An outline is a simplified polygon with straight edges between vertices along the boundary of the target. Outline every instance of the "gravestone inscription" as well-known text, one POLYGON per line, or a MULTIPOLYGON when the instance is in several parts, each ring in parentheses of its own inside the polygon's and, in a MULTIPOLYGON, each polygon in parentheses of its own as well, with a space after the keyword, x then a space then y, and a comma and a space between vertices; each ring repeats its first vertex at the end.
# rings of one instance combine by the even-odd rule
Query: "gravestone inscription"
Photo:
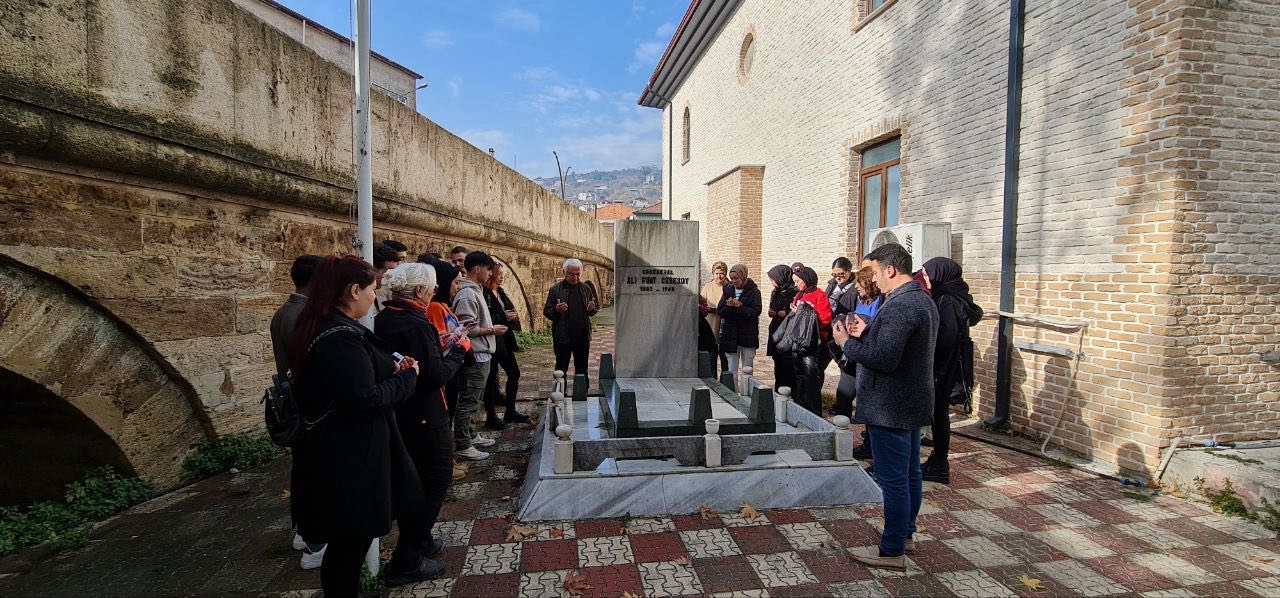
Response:
POLYGON ((690 221, 628 221, 619 221, 615 228, 616 339, 615 366, 618 378, 641 377, 696 377, 698 372, 697 350, 698 330, 698 223, 690 221))

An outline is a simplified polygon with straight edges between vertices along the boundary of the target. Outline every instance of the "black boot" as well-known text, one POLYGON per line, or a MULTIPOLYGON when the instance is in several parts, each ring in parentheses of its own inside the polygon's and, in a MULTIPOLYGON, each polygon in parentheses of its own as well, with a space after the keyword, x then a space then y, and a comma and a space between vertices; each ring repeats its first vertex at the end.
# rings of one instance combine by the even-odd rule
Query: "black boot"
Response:
POLYGON ((488 412, 485 425, 492 430, 504 430, 507 426, 491 407, 488 412))
POLYGON ((530 419, 529 417, 522 414, 516 410, 513 406, 509 406, 504 413, 503 421, 507 424, 525 424, 529 423, 530 419))
POLYGON ((938 463, 929 458, 922 466, 923 480, 943 484, 949 484, 950 479, 949 470, 949 466, 946 462, 938 463))
POLYGON ((424 557, 410 563, 396 562, 394 560, 388 564, 383 575, 384 584, 389 587, 393 587, 433 579, 444 573, 446 567, 443 562, 424 557))

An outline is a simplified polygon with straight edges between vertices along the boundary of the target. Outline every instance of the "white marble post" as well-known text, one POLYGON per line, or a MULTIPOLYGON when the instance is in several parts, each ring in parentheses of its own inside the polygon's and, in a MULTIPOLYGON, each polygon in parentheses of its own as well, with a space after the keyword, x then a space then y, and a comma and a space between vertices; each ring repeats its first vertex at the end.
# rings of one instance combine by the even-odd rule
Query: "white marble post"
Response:
POLYGON ((836 461, 853 461, 853 441, 852 434, 849 428, 850 422, 848 417, 841 415, 837 415, 831 420, 836 429, 834 433, 834 457, 836 461))
POLYGON ((705 419, 705 428, 707 433, 704 437, 706 459, 704 464, 708 467, 720 467, 722 464, 722 440, 718 433, 720 425, 719 419, 705 419))
POLYGON ((572 425, 561 424, 554 430, 557 437, 554 448, 554 472, 557 474, 569 474, 573 472, 573 443, 571 438, 572 434, 572 425))
POLYGON ((790 400, 791 388, 786 386, 781 386, 775 394, 775 420, 779 423, 784 423, 788 421, 788 404, 790 400))
POLYGON ((742 394, 749 394, 750 392, 752 375, 754 370, 752 366, 748 365, 740 366, 741 373, 743 374, 743 378, 738 388, 743 389, 742 394))
POLYGON ((564 385, 565 372, 556 369, 553 373, 553 386, 552 391, 553 393, 558 392, 562 394, 566 391, 564 385))

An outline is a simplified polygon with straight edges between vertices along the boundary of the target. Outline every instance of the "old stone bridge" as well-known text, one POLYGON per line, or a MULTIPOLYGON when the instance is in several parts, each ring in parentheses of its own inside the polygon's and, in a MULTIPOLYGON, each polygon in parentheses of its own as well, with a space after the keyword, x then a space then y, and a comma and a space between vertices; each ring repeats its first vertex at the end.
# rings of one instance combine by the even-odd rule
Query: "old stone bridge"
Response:
MULTIPOLYGON (((95 462, 113 463, 162 484, 174 482, 193 442, 261 426, 259 400, 273 370, 268 329, 269 317, 291 289, 287 271, 294 256, 306 253, 348 253, 355 231, 352 153, 352 83, 349 74, 226 0, 55 0, 0 4, 0 454, 0 496, 58 488, 95 462)), ((422 116, 380 94, 373 94, 375 240, 393 236, 418 252, 444 252, 456 244, 489 251, 510 267, 507 287, 527 320, 541 326, 540 296, 559 274, 559 265, 568 255, 582 258, 599 289, 611 288, 611 237, 594 220, 422 116)))

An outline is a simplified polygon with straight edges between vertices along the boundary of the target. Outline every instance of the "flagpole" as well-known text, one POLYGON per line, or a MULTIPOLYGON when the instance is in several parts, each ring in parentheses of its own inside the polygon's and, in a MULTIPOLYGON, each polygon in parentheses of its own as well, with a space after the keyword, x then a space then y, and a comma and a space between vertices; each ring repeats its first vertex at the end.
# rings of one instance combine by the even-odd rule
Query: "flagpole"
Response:
MULTIPOLYGON (((363 260, 373 263, 373 233, 370 116, 370 0, 354 0, 356 27, 355 70, 356 101, 355 112, 355 130, 357 178, 356 183, 358 226, 358 244, 363 260)), ((367 316, 361 320, 365 326, 372 329, 373 325, 371 316, 367 316)))

